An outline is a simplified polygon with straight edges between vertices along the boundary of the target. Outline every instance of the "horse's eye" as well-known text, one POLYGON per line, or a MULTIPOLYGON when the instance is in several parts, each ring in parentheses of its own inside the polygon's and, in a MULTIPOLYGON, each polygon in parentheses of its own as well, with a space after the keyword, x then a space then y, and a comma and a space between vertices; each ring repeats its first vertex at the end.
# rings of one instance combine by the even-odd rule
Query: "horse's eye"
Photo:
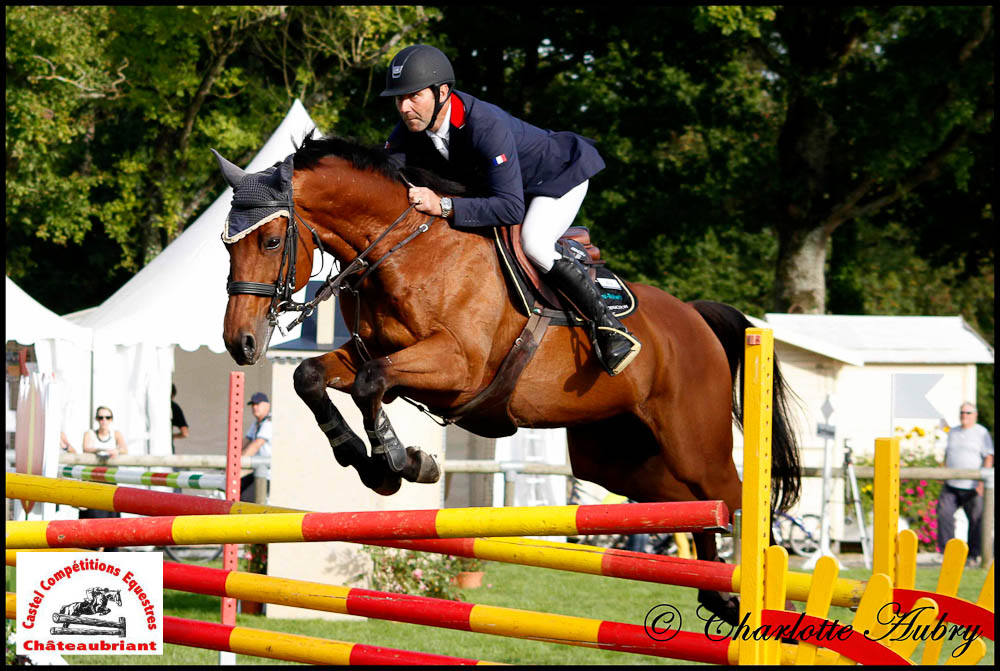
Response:
POLYGON ((267 239, 265 243, 265 248, 269 250, 277 249, 280 245, 281 241, 280 237, 275 236, 267 239))

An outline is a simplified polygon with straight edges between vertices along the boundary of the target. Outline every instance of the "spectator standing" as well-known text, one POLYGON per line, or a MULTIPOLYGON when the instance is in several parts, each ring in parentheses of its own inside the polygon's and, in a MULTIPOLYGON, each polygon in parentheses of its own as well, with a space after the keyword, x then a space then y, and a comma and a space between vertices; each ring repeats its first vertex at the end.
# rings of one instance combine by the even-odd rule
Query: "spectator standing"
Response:
POLYGON ((178 439, 184 439, 188 437, 189 433, 189 428, 182 410, 180 406, 176 403, 175 398, 177 393, 176 386, 172 384, 171 403, 172 442, 178 439))
MULTIPOLYGON (((968 532, 969 564, 977 564, 981 553, 981 526, 983 510, 984 488, 982 481, 953 479, 945 481, 937 505, 938 531, 937 548, 942 554, 948 541, 954 537, 955 529, 954 515, 959 507, 963 509, 969 522, 968 532)), ((945 456, 945 468, 975 469, 992 467, 994 458, 993 442, 986 427, 977 423, 978 414, 975 405, 967 401, 960 407, 960 425, 950 428, 945 456)))
MULTIPOLYGON (((245 434, 243 442, 242 457, 254 456, 271 457, 272 451, 272 438, 273 434, 270 402, 266 394, 262 392, 255 392, 248 404, 251 408, 254 419, 245 434)), ((255 497, 254 486, 255 473, 251 473, 241 478, 241 501, 253 502, 255 497)), ((269 493, 270 473, 270 468, 266 467, 267 488, 269 493)))
MULTIPOLYGON (((95 418, 98 423, 98 430, 87 430, 83 437, 82 449, 84 453, 94 453, 101 457, 114 457, 128 453, 126 442, 121 432, 113 428, 113 414, 111 410, 103 405, 96 409, 95 418)), ((79 514, 79 519, 120 518, 120 513, 109 511, 82 508, 79 514)), ((117 551, 112 548, 108 551, 117 551)))
POLYGON ((102 406, 97 408, 95 418, 99 424, 97 430, 89 430, 84 433, 82 449, 84 453, 95 453, 99 456, 114 457, 128 453, 126 442, 121 432, 113 428, 113 413, 109 408, 102 406))

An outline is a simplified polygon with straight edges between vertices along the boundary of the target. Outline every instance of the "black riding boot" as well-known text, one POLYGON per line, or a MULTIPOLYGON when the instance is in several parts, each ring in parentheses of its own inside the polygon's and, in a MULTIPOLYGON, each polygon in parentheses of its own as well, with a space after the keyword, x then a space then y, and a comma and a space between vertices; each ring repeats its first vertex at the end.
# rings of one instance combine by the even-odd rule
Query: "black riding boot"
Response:
POLYGON ((592 338, 599 361, 611 376, 618 374, 636 357, 641 348, 641 344, 610 311, 601 298, 599 291, 590 278, 585 268, 575 260, 564 256, 555 262, 551 270, 545 274, 546 279, 569 299, 591 322, 592 338))

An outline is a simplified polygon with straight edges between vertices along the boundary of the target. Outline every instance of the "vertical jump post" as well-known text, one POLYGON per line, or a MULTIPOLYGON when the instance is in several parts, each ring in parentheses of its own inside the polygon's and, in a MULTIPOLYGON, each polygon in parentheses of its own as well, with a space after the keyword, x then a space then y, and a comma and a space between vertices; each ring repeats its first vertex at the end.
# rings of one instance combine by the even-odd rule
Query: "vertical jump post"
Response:
MULTIPOLYGON (((242 446, 244 386, 244 372, 231 372, 229 380, 229 399, 226 444, 227 450, 226 488, 225 492, 227 501, 236 502, 240 500, 241 464, 242 446)), ((221 624, 233 627, 236 623, 236 613, 237 599, 224 596, 221 608, 221 624)), ((224 570, 238 570, 238 544, 224 544, 223 564, 224 570)), ((219 651, 219 665, 236 665, 236 653, 229 651, 219 651)))

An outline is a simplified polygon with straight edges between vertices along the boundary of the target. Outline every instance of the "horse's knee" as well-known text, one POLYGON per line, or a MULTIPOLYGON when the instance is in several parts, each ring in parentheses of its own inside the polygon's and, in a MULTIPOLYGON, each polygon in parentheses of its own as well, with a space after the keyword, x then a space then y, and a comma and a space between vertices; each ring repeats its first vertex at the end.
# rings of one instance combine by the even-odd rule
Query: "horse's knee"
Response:
POLYGON ((326 382, 325 377, 325 369, 317 357, 303 361, 293 372, 293 383, 296 393, 304 400, 314 400, 321 395, 325 395, 326 382))
POLYGON ((368 400, 373 398, 381 398, 387 388, 387 383, 380 360, 367 361, 357 372, 352 390, 352 395, 356 400, 368 400))

